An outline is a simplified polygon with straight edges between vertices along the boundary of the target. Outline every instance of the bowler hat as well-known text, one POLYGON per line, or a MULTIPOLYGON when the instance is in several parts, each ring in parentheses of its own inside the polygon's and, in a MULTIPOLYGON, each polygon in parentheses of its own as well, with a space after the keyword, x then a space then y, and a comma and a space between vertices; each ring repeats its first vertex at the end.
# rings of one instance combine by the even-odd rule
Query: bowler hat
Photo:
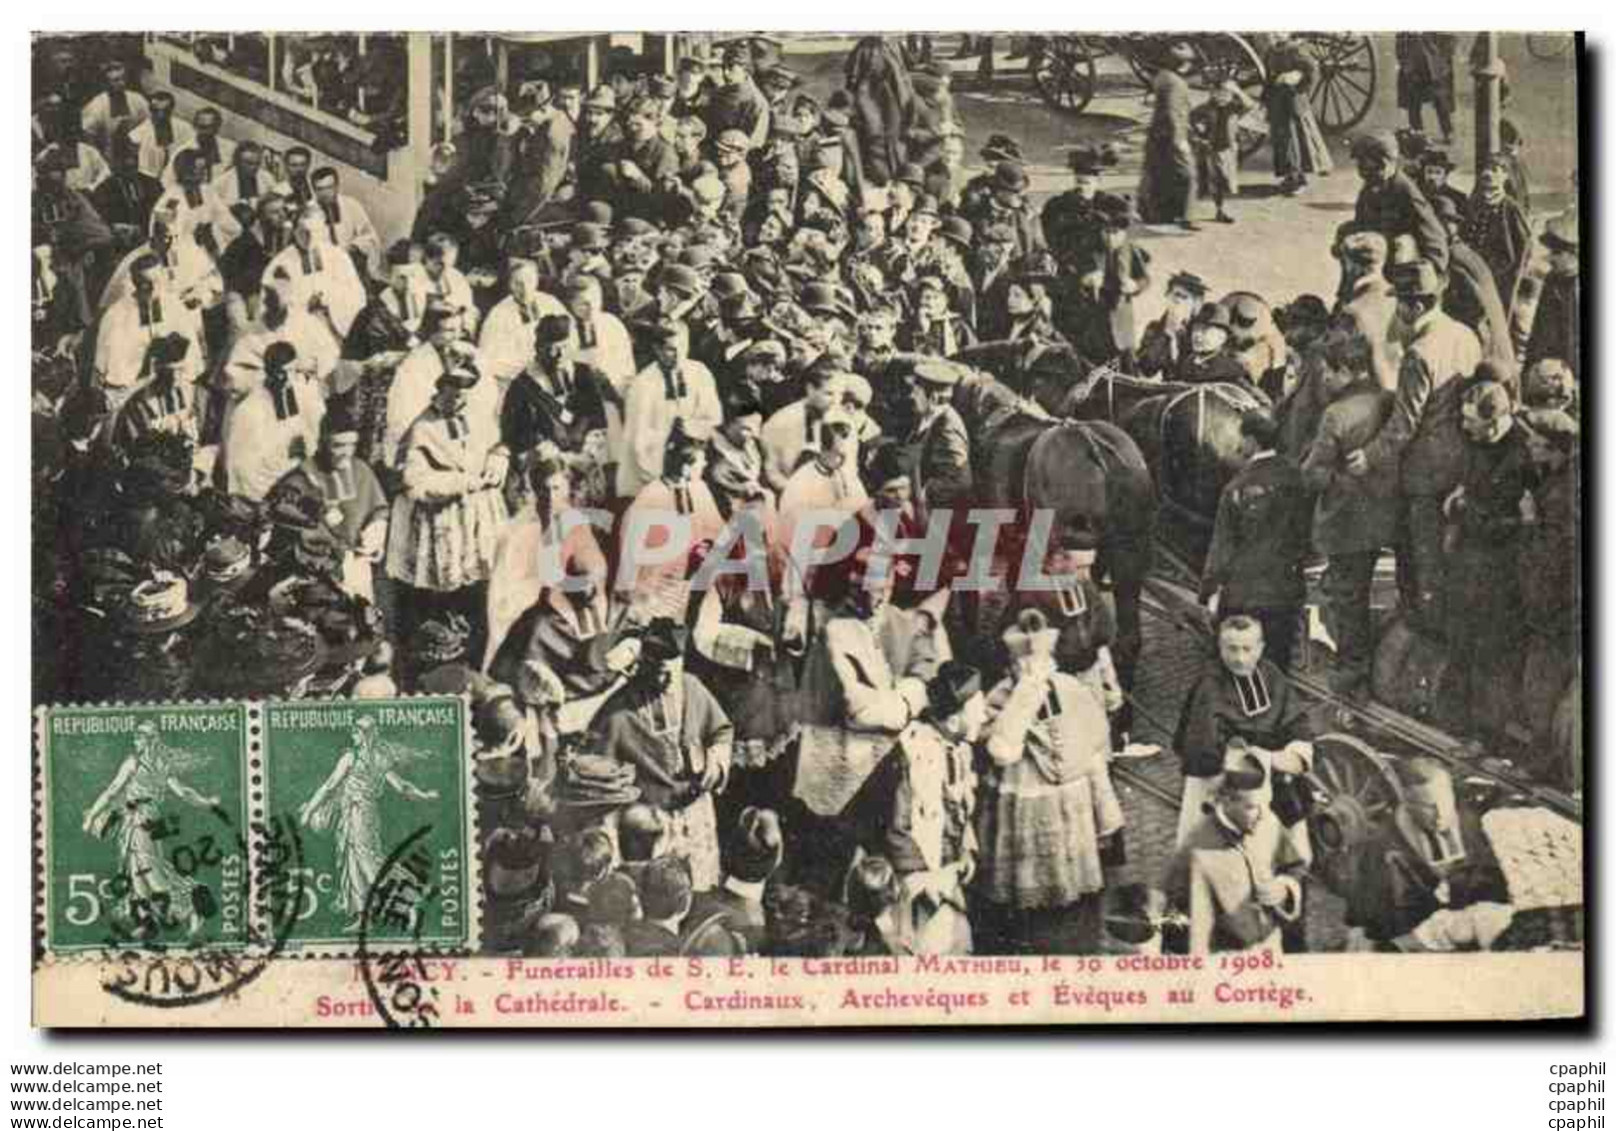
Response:
POLYGON ((1028 175, 1022 165, 1016 161, 1001 161, 995 167, 993 175, 993 188, 1018 193, 1025 191, 1029 183, 1028 175))
POLYGON ((721 302, 735 298, 752 295, 752 290, 744 275, 735 271, 723 271, 714 275, 710 289, 712 294, 721 302))
POLYGON ((804 287, 801 297, 800 305, 810 313, 821 316, 829 315, 844 318, 851 322, 856 320, 856 313, 837 291, 834 285, 819 280, 808 284, 804 287))
POLYGON ((1445 149, 1437 148, 1429 148, 1421 156, 1419 163, 1421 167, 1435 167, 1450 171, 1456 168, 1449 154, 1445 149))
POLYGON ((923 188, 925 181, 924 171, 918 163, 907 162, 901 165, 893 179, 897 182, 911 185, 917 188, 923 188))
POLYGON ((938 230, 939 234, 963 248, 968 249, 972 246, 974 235, 974 230, 969 222, 958 216, 949 216, 942 220, 938 230))
POLYGON ((664 267, 661 273, 660 284, 685 298, 692 298, 701 292, 703 284, 699 275, 695 269, 682 263, 674 263, 664 267))
POLYGON ((912 210, 913 214, 939 216, 939 206, 935 196, 928 192, 920 194, 912 210))

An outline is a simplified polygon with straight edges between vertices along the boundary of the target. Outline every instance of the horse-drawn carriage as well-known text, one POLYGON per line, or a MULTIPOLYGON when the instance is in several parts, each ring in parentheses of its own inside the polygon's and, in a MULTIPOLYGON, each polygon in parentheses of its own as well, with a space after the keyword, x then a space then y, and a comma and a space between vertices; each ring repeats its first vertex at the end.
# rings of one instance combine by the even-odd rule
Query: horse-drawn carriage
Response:
MULTIPOLYGON (((1264 61, 1268 45, 1265 35, 1228 33, 1154 33, 1062 34, 1034 36, 1027 45, 1028 73, 1042 98, 1053 108, 1081 113, 1098 92, 1099 62, 1109 56, 1121 56, 1138 82, 1148 87, 1173 43, 1188 42, 1197 54, 1197 73, 1231 79, 1255 99, 1260 96, 1266 80, 1264 61)), ((1343 133, 1361 122, 1372 106, 1377 83, 1377 62, 1373 40, 1365 35, 1337 32, 1302 32, 1295 35, 1318 66, 1318 76, 1310 94, 1320 127, 1330 133, 1343 133)), ((1248 153, 1260 143, 1264 134, 1254 129, 1243 136, 1243 150, 1248 153)))

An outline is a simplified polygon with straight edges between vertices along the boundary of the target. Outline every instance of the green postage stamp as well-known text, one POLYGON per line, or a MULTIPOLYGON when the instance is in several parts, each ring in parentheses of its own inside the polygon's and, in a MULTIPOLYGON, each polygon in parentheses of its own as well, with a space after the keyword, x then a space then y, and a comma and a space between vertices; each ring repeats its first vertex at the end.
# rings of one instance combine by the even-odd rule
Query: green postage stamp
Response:
POLYGON ((288 938, 287 951, 421 948, 460 951, 476 946, 475 864, 471 851, 469 765, 463 701, 452 698, 415 698, 397 701, 267 704, 262 708, 265 811, 294 823, 300 838, 304 871, 300 900, 288 938))
POLYGON ((249 709, 243 705, 174 705, 158 707, 52 708, 41 717, 42 822, 44 870, 40 885, 46 950, 54 954, 171 948, 231 950, 247 941, 250 889, 249 709))

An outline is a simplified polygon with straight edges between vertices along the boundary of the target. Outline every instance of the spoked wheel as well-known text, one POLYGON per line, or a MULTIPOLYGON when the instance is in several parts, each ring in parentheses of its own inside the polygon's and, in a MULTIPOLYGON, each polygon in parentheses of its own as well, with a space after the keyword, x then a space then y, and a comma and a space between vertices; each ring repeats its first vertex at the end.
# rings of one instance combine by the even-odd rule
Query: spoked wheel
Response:
POLYGON ((1055 109, 1077 113, 1083 111, 1094 97, 1096 86, 1095 55, 1086 41, 1078 37, 1056 36, 1040 39, 1030 51, 1029 65, 1034 83, 1045 102, 1055 109))
POLYGON ((1529 34, 1525 37, 1528 53, 1535 59, 1542 61, 1549 61, 1560 58, 1568 52, 1573 41, 1573 37, 1567 34, 1541 33, 1543 34, 1529 34))
POLYGON ((1372 41, 1368 36, 1336 33, 1305 33, 1298 37, 1304 42, 1318 64, 1318 77, 1310 94, 1318 122, 1323 132, 1338 134, 1348 131, 1363 121, 1372 107, 1377 81, 1377 63, 1372 41))
POLYGON ((1266 82, 1265 68, 1258 52, 1244 37, 1231 33, 1212 33, 1189 37, 1189 42, 1198 50, 1198 73, 1205 88, 1232 79, 1259 108, 1244 116, 1238 123, 1239 147, 1242 158, 1251 157, 1267 140, 1266 118, 1260 107, 1266 82))
POLYGON ((1335 895, 1345 897, 1351 884, 1351 859, 1353 850, 1371 837, 1382 823, 1390 820, 1401 799, 1401 790, 1389 760, 1353 736, 1332 733, 1315 740, 1313 776, 1328 791, 1329 800, 1308 819, 1314 858, 1313 871, 1335 895))

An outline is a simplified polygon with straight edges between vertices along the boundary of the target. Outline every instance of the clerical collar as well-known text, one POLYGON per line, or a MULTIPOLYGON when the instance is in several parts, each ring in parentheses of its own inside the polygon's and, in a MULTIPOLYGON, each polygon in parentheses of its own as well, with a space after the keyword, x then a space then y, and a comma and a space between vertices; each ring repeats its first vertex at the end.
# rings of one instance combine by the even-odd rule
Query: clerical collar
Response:
POLYGON ((1262 715, 1272 707, 1272 699, 1260 666, 1248 677, 1229 672, 1243 714, 1248 718, 1262 715))

